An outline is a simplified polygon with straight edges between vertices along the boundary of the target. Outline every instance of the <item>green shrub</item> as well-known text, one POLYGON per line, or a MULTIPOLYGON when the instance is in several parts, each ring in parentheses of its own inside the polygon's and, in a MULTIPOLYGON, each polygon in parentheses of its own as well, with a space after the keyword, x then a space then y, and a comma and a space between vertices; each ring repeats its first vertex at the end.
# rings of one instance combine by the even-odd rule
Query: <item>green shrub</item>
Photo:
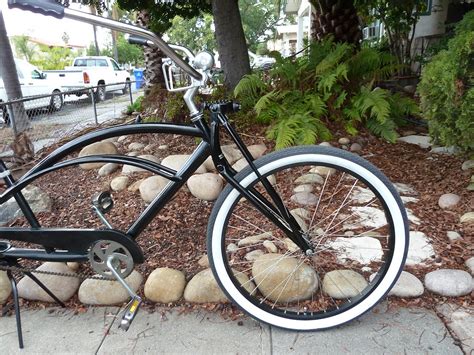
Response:
POLYGON ((135 102, 127 107, 126 112, 127 115, 131 115, 134 112, 139 112, 143 111, 143 104, 144 96, 139 96, 135 101, 135 102))
POLYGON ((456 26, 455 35, 448 43, 448 49, 438 53, 424 69, 418 89, 421 99, 421 108, 425 118, 429 121, 430 133, 436 143, 448 146, 457 146, 467 151, 474 150, 474 10, 465 15, 464 19, 456 26))
POLYGON ((329 121, 334 120, 342 124, 348 133, 356 134, 360 125, 364 125, 375 134, 389 141, 393 141, 397 138, 396 127, 396 120, 401 116, 415 112, 418 108, 410 98, 392 94, 386 90, 376 87, 376 83, 390 77, 399 67, 391 55, 372 48, 364 48, 356 52, 352 46, 327 40, 313 43, 303 57, 292 59, 277 58, 277 63, 268 74, 254 74, 244 77, 235 90, 235 94, 242 102, 244 109, 254 108, 259 121, 270 124, 267 137, 275 140, 277 149, 296 144, 313 144, 321 140, 331 139, 331 134, 327 127, 329 121))

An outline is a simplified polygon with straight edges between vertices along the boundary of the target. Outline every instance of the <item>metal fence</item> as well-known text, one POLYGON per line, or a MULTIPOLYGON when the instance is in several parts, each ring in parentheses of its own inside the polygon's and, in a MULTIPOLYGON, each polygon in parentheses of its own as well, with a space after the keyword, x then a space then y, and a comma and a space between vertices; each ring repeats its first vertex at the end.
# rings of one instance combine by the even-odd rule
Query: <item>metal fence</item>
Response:
POLYGON ((0 102, 0 158, 11 155, 10 145, 14 139, 16 132, 22 131, 25 124, 28 135, 35 147, 35 152, 77 132, 89 126, 97 126, 106 122, 123 117, 128 107, 134 103, 139 96, 143 95, 142 90, 137 90, 135 82, 128 81, 124 83, 118 83, 111 85, 105 85, 47 95, 32 96, 6 102, 0 102), (20 117, 27 118, 23 121, 20 117))

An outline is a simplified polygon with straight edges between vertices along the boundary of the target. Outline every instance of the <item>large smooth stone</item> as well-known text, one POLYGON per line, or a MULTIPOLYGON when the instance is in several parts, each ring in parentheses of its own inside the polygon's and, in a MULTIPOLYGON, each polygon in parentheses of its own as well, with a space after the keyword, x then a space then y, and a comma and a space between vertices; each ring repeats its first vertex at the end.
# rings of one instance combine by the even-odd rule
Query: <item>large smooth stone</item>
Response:
POLYGON ((363 276, 354 271, 350 270, 335 270, 330 272, 329 272, 324 276, 323 283, 323 292, 333 298, 338 299, 345 299, 354 297, 358 295, 367 287, 368 283, 363 276))
POLYGON ((472 291, 473 284, 471 275, 467 272, 462 270, 448 269, 441 269, 429 273, 425 275, 425 285, 428 290, 432 292, 443 296, 454 297, 466 295, 472 291))
POLYGON ((118 176, 118 177, 113 178, 110 184, 112 190, 118 192, 126 189, 129 183, 129 177, 125 176, 118 176))
POLYGON ((443 209, 449 209, 454 207, 458 204, 460 200, 460 196, 450 193, 448 194, 444 194, 439 198, 438 205, 443 209))
POLYGON ((241 247, 248 246, 257 245, 261 244, 263 240, 270 239, 274 236, 273 235, 272 232, 265 232, 260 234, 247 237, 238 241, 238 246, 241 247))
MULTIPOLYGON (((171 155, 165 158, 164 158, 161 164, 169 168, 174 170, 179 171, 189 159, 190 155, 171 155)), ((207 170, 203 163, 196 171, 195 173, 200 174, 206 173, 208 171, 207 170)))
MULTIPOLYGON (((139 172, 147 172, 147 170, 137 167, 129 165, 124 165, 122 169, 122 173, 125 174, 129 174, 139 172)), ((155 163, 160 163, 160 159, 153 155, 138 155, 137 158, 139 158, 154 162, 155 163)))
POLYGON ((461 216, 460 221, 462 223, 466 224, 470 224, 474 223, 474 212, 468 212, 461 216))
POLYGON ((424 264, 425 261, 434 258, 435 254, 433 247, 429 242, 428 238, 423 232, 415 231, 410 231, 409 236, 409 246, 408 253, 406 261, 406 265, 411 265, 424 264))
POLYGON ((405 298, 410 298, 417 297, 421 296, 424 292, 424 287, 421 281, 417 277, 412 274, 403 270, 400 276, 394 287, 390 290, 389 295, 394 296, 405 298))
POLYGON ((319 175, 323 177, 329 176, 335 173, 336 171, 336 169, 324 166, 317 166, 319 167, 312 168, 310 171, 310 173, 314 173, 319 175))
MULTIPOLYGON (((116 146, 111 142, 97 142, 83 148, 79 153, 79 157, 83 157, 95 155, 107 155, 118 154, 118 150, 116 146)), ((107 163, 89 163, 85 164, 81 164, 80 167, 85 170, 99 169, 107 163)))
MULTIPOLYGON (((50 212, 52 208, 53 203, 51 198, 44 192, 39 188, 35 186, 31 185, 23 189, 22 192, 25 198, 28 202, 32 210, 36 214, 43 212, 50 212)), ((0 226, 7 224, 10 221, 14 219, 23 215, 23 214, 19 207, 14 198, 11 198, 0 206, 0 226)))
POLYGON ((158 176, 153 176, 146 179, 140 184, 139 188, 140 194, 143 200, 147 203, 151 203, 155 198, 164 188, 168 184, 169 180, 165 179, 164 177, 158 176))
POLYGON ((327 243, 328 246, 336 251, 337 259, 342 262, 348 259, 356 261, 361 264, 366 265, 375 262, 381 261, 383 256, 383 250, 379 239, 371 237, 355 237, 347 238, 339 237, 332 241, 327 243))
POLYGON ((239 172, 248 166, 248 163, 246 159, 244 158, 240 158, 236 163, 232 165, 232 168, 238 172, 239 172))
POLYGON ((151 273, 146 281, 144 289, 145 297, 153 302, 168 303, 177 301, 182 297, 186 282, 184 273, 178 270, 167 268, 158 268, 151 273))
MULTIPOLYGON (((81 303, 91 305, 113 305, 122 303, 127 301, 130 297, 124 287, 117 281, 109 281, 90 279, 86 279, 80 286, 78 294, 81 303)), ((125 280, 132 290, 136 293, 143 280, 143 278, 141 274, 134 270, 125 280)))
MULTIPOLYGON (((79 279, 75 277, 67 277, 35 273, 34 275, 62 301, 64 302, 70 299, 76 292, 80 283, 79 279)), ((24 299, 48 302, 55 302, 51 297, 32 280, 25 275, 18 284, 18 288, 19 296, 24 299)), ((73 274, 75 273, 64 263, 46 262, 37 268, 37 270, 73 274)))
POLYGON ((106 176, 110 175, 114 172, 119 168, 119 164, 113 163, 108 163, 104 165, 99 169, 98 174, 100 176, 106 176))
POLYGON ((247 148, 254 159, 257 159, 264 155, 265 151, 266 153, 267 148, 264 144, 260 144, 258 145, 251 145, 247 147, 247 148))
POLYGON ((191 176, 187 181, 187 185, 192 195, 202 200, 211 201, 216 200, 223 188, 223 180, 219 175, 211 173, 204 173, 191 176))
POLYGON ((0 271, 0 305, 5 303, 8 299, 12 291, 11 284, 6 272, 4 271, 0 271))
POLYGON ((432 146, 431 139, 429 136, 410 135, 410 136, 401 137, 397 139, 397 141, 406 143, 411 144, 417 145, 422 148, 424 149, 428 149, 432 146))
POLYGON ((298 204, 308 206, 312 206, 316 205, 318 201, 318 197, 315 195, 311 193, 305 192, 301 192, 303 193, 297 193, 292 196, 291 197, 291 201, 295 202, 298 204))
POLYGON ((318 289, 318 277, 316 273, 312 268, 305 264, 300 262, 298 258, 289 257, 279 254, 265 254, 256 259, 252 268, 252 275, 259 290, 267 299, 277 302, 290 302, 308 299, 318 289))
POLYGON ((316 183, 319 184, 324 184, 324 179, 320 175, 313 173, 310 173, 303 175, 296 179, 295 182, 297 184, 312 184, 316 183))
POLYGON ((139 151, 144 149, 145 148, 145 144, 137 142, 133 142, 128 145, 128 150, 131 151, 139 151))

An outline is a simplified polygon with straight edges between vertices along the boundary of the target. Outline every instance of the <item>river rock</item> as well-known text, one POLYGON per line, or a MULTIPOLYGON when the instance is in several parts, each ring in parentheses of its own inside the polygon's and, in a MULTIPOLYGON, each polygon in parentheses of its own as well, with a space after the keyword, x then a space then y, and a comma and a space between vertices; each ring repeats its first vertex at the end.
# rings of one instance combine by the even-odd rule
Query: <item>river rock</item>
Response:
POLYGON ((291 197, 291 201, 292 201, 301 205, 309 206, 313 206, 317 204, 318 200, 317 196, 311 193, 305 192, 301 192, 303 193, 297 193, 292 196, 291 197))
POLYGON ((424 149, 428 149, 432 146, 431 139, 429 136, 411 135, 409 136, 401 137, 397 139, 397 141, 406 143, 411 144, 417 145, 422 148, 424 149))
POLYGON ((176 302, 182 297, 186 283, 185 276, 181 271, 169 268, 158 268, 150 274, 145 284, 144 289, 145 297, 154 302, 165 303, 176 302))
POLYGON ((74 271, 78 271, 80 266, 81 265, 77 262, 67 262, 66 264, 70 270, 74 271))
POLYGON ((268 300, 279 302, 290 302, 308 299, 318 289, 318 277, 314 269, 303 263, 297 258, 289 257, 279 254, 264 254, 255 261, 252 268, 252 275, 259 290, 268 300))
MULTIPOLYGON (((138 167, 137 167, 129 165, 124 165, 122 169, 122 173, 124 174, 128 174, 140 172, 147 172, 149 171, 138 167)), ((160 163, 160 159, 153 155, 138 155, 137 158, 139 158, 154 162, 155 163, 160 163)))
POLYGON ((189 302, 201 303, 212 302, 228 302, 228 300, 224 294, 219 287, 212 273, 211 269, 207 269, 200 272, 193 277, 188 283, 184 291, 184 299, 189 302))
POLYGON ((313 168, 309 172, 317 174, 323 177, 329 176, 335 173, 336 171, 336 169, 324 166, 320 166, 313 168))
POLYGON ((332 147, 331 143, 327 142, 322 142, 318 145, 328 147, 332 147))
POLYGON ((298 216, 303 219, 305 220, 309 220, 311 217, 311 213, 308 211, 302 208, 297 208, 290 211, 290 213, 294 216, 298 216))
POLYGON ((198 259, 198 264, 199 266, 209 268, 210 264, 209 263, 209 259, 207 254, 203 254, 199 260, 198 259))
MULTIPOLYGON (((73 277, 67 277, 43 274, 35 274, 36 277, 48 288, 53 292, 58 299, 64 302, 70 299, 76 292, 80 283, 80 279, 73 277)), ((20 297, 26 299, 47 302, 56 302, 32 280, 25 275, 18 284, 18 292, 20 297)), ((74 273, 65 263, 47 262, 37 268, 37 270, 61 273, 74 273)))
POLYGON ((139 188, 140 194, 143 200, 147 203, 151 203, 155 198, 163 189, 167 185, 169 181, 163 177, 159 176, 152 176, 147 178, 141 183, 139 188))
POLYGON ((337 259, 342 262, 348 259, 353 260, 363 265, 369 264, 372 262, 377 262, 381 261, 384 253, 379 239, 371 237, 367 237, 355 237, 347 238, 339 237, 332 241, 327 243, 327 245, 336 251, 337 259))
POLYGON ((138 191, 139 191, 140 186, 145 179, 145 178, 138 180, 133 183, 129 186, 127 190, 134 193, 138 191))
POLYGON ((223 188, 223 181, 221 177, 217 174, 209 173, 200 174, 191 176, 187 181, 187 185, 192 195, 202 200, 208 201, 212 201, 217 199, 223 188))
POLYGON ((447 193, 449 194, 444 194, 440 197, 438 201, 438 205, 443 209, 449 209, 454 207, 458 204, 460 200, 460 196, 456 195, 457 194, 447 193))
POLYGON ((239 247, 250 246, 258 244, 260 244, 262 240, 271 239, 273 235, 272 236, 272 232, 264 232, 264 233, 252 236, 247 237, 238 241, 238 245, 239 247))
POLYGON ((405 298, 420 297, 424 292, 424 287, 421 281, 417 277, 412 274, 405 271, 402 271, 401 275, 395 285, 388 294, 390 295, 405 298))
POLYGON ((473 275, 474 277, 474 257, 472 257, 467 260, 466 260, 465 264, 466 266, 469 270, 472 276, 473 275))
POLYGON ((406 265, 411 265, 424 264, 428 260, 432 259, 435 255, 433 247, 429 242, 428 237, 423 232, 415 231, 410 231, 409 236, 409 246, 408 253, 406 261, 406 265))
POLYGON ((248 163, 246 159, 244 158, 240 158, 236 163, 232 165, 232 168, 238 172, 239 172, 248 166, 248 163))
POLYGON ((350 147, 350 151, 353 152, 358 152, 362 150, 362 146, 358 143, 353 143, 350 147))
POLYGON ((471 275, 466 271, 450 269, 441 269, 429 273, 425 275, 425 285, 428 290, 439 295, 451 297, 456 297, 469 294, 472 290, 473 283, 471 275))
POLYGON ((278 252, 278 248, 276 246, 272 241, 266 240, 263 242, 263 246, 267 249, 268 252, 272 253, 276 253, 278 252))
MULTIPOLYGON (((128 293, 118 281, 107 281, 91 279, 86 279, 80 286, 78 294, 81 303, 91 305, 113 305, 120 304, 127 301, 130 297, 128 293)), ((137 292, 143 280, 142 274, 134 270, 125 280, 130 287, 135 292, 137 292)))
MULTIPOLYGON (((78 156, 83 157, 95 155, 107 155, 118 154, 118 150, 116 146, 111 142, 97 142, 83 148, 80 152, 78 156)), ((80 167, 85 170, 99 169, 106 163, 98 163, 93 163, 81 164, 80 167)))
MULTIPOLYGON (((44 192, 39 188, 33 185, 31 185, 24 188, 22 192, 25 198, 28 202, 31 208, 35 214, 42 212, 50 212, 52 208, 53 203, 51 198, 44 192)), ((14 219, 23 215, 19 207, 14 198, 11 198, 1 205, 0 212, 0 226, 4 225, 14 219)))
POLYGON ((126 189, 129 183, 129 177, 125 176, 119 176, 117 177, 113 178, 110 184, 111 189, 116 192, 121 191, 126 189))
POLYGON ((145 144, 137 142, 133 142, 129 144, 128 149, 130 151, 140 151, 144 149, 145 148, 145 144))
POLYGON ((454 241, 460 239, 462 239, 461 235, 457 232, 455 231, 448 231, 447 234, 447 236, 450 241, 454 241))
POLYGON ((4 271, 0 271, 0 305, 4 304, 8 299, 12 291, 11 284, 6 272, 4 271))
POLYGON ((470 224, 474 223, 474 212, 467 212, 469 213, 465 213, 462 217, 461 215, 460 221, 461 223, 470 224))
POLYGON ((297 186, 292 190, 296 193, 307 192, 311 193, 313 190, 313 186, 308 184, 303 184, 305 185, 299 185, 297 186))
MULTIPOLYGON (((171 155, 163 159, 162 164, 163 165, 174 170, 179 171, 189 159, 190 155, 184 154, 180 155, 171 155)), ((203 163, 196 171, 197 174, 202 174, 207 172, 207 170, 204 165, 203 163)))
POLYGON ((348 145, 350 143, 350 139, 346 137, 343 137, 339 139, 338 142, 339 144, 344 145, 348 145))
POLYGON ((265 151, 266 153, 267 148, 264 144, 261 144, 257 145, 251 145, 247 147, 247 148, 251 154, 254 159, 257 159, 264 155, 265 151))
POLYGON ((472 169, 474 169, 474 160, 469 160, 465 161, 462 165, 462 170, 466 171, 472 169))
POLYGON ((119 167, 119 164, 113 163, 108 163, 104 165, 99 169, 98 174, 100 176, 107 176, 111 174, 116 171, 119 167))
POLYGON ((254 261, 258 259, 260 257, 265 254, 262 250, 257 249, 250 252, 245 255, 245 259, 249 261, 254 261))
POLYGON ((310 173, 303 175, 296 179, 295 182, 297 184, 311 184, 315 183, 320 184, 324 184, 324 180, 320 175, 313 173, 310 173))
POLYGON ((329 272, 324 276, 322 289, 324 293, 335 299, 343 299, 355 297, 367 287, 368 283, 363 276, 356 272, 351 270, 335 270, 330 272, 329 272))

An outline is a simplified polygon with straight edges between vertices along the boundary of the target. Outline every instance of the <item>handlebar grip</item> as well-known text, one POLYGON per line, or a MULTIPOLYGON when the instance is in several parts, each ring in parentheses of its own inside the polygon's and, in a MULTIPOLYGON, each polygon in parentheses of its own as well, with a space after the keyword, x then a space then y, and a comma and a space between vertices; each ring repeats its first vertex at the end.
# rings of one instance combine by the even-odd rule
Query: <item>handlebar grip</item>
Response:
POLYGON ((17 8, 23 10, 29 11, 47 16, 51 16, 60 19, 64 18, 64 7, 60 4, 53 0, 8 0, 8 4, 9 8, 17 8))
POLYGON ((148 46, 148 40, 142 37, 136 36, 132 36, 131 34, 128 39, 129 44, 133 44, 145 46, 148 46))

